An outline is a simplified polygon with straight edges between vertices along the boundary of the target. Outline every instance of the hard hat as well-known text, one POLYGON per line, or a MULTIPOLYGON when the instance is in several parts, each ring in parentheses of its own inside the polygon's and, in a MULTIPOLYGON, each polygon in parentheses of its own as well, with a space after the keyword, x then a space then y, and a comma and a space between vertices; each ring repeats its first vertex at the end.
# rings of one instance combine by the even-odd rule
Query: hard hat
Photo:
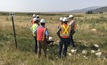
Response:
POLYGON ((39 19, 37 18, 33 18, 34 21, 37 21, 39 19))
POLYGON ((73 15, 69 15, 69 18, 73 18, 74 16, 73 15))
POLYGON ((34 15, 33 13, 33 17, 36 17, 35 13, 34 15))
POLYGON ((46 22, 45 19, 41 19, 40 22, 41 23, 45 23, 46 22))
POLYGON ((60 17, 60 21, 64 20, 63 19, 63 17, 60 17))
POLYGON ((36 15, 36 17, 39 17, 39 15, 36 15))
POLYGON ((54 39, 51 37, 49 37, 49 41, 52 41, 54 39))
POLYGON ((63 19, 63 22, 69 21, 68 20, 65 16, 63 19))

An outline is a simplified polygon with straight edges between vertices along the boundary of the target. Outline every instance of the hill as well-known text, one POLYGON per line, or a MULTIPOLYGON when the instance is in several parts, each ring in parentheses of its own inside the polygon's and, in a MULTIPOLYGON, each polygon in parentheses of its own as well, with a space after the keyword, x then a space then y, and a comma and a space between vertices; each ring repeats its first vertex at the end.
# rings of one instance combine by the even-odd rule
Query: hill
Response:
POLYGON ((81 9, 77 9, 72 11, 68 11, 65 13, 84 13, 90 10, 92 10, 102 7, 100 6, 93 6, 85 8, 81 9))
POLYGON ((107 6, 103 7, 92 10, 94 13, 102 13, 100 12, 104 13, 102 12, 107 12, 107 6))

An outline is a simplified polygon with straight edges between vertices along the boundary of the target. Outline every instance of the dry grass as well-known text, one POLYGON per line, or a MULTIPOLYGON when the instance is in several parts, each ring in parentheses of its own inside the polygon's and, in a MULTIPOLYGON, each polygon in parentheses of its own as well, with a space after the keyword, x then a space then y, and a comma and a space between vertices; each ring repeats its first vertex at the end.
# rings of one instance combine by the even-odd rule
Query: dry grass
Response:
MULTIPOLYGON (((77 54, 73 54, 70 56, 65 57, 67 58, 60 58, 62 59, 57 58, 57 52, 58 48, 57 44, 59 43, 55 43, 55 46, 51 47, 47 47, 49 48, 48 54, 48 58, 46 59, 42 58, 38 59, 37 57, 38 56, 34 54, 33 50, 34 44, 33 45, 34 40, 33 40, 31 31, 28 29, 31 27, 30 18, 32 17, 28 16, 16 16, 14 17, 15 23, 16 33, 17 35, 18 49, 15 48, 13 36, 13 32, 11 20, 9 16, 0 16, 1 20, 0 18, 0 65, 107 65, 107 59, 104 59, 106 53, 107 47, 107 39, 107 22, 97 23, 94 24, 90 22, 87 22, 87 18, 88 19, 94 18, 95 20, 100 17, 102 16, 107 17, 107 15, 106 14, 102 15, 99 14, 95 15, 86 15, 76 14, 77 28, 76 34, 74 35, 75 43, 77 47, 78 51, 77 54), (101 50, 104 54, 104 56, 102 56, 99 58, 92 54, 90 54, 90 50, 94 49, 92 47, 93 44, 97 44, 101 46, 100 47, 101 50), (88 55, 85 56, 87 57, 86 59, 82 53, 81 55, 81 51, 85 49, 88 50, 88 55), (96 29, 96 31, 91 31, 92 29, 96 29), (86 21, 85 19, 86 17, 86 21), (79 17, 80 16, 82 17, 79 17), (88 46, 85 46, 86 45, 88 46)), ((47 27, 51 36, 53 36, 53 37, 55 41, 59 39, 56 34, 57 28, 57 27, 59 20, 60 15, 49 16, 41 15, 41 19, 42 18, 46 19, 47 23, 46 22, 46 27, 47 27)), ((68 50, 69 54, 72 47, 70 45, 68 50)), ((61 15, 64 16, 69 16, 67 15, 61 15)))

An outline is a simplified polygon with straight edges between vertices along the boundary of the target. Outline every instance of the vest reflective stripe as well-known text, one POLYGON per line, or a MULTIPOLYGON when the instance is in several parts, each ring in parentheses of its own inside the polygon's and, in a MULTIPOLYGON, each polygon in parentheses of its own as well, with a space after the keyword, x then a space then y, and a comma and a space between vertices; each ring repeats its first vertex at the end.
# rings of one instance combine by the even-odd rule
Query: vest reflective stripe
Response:
POLYGON ((46 40, 45 39, 45 32, 46 28, 40 27, 38 27, 37 32, 37 40, 42 41, 46 40))
POLYGON ((67 25, 61 25, 61 37, 64 38, 68 38, 69 36, 69 26, 67 25))
POLYGON ((45 37, 45 33, 46 29, 45 27, 44 30, 42 41, 44 41, 45 37))

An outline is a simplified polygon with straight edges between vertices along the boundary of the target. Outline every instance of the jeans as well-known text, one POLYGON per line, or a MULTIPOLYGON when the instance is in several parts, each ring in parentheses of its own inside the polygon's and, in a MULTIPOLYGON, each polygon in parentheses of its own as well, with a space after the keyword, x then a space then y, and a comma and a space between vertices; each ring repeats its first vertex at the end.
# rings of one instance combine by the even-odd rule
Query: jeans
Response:
POLYGON ((76 47, 74 43, 73 36, 72 34, 70 38, 70 43, 72 44, 73 48, 77 48, 76 47))
POLYGON ((75 30, 74 29, 70 31, 70 43, 72 44, 73 48, 77 48, 76 47, 74 43, 73 36, 75 34, 75 30))
POLYGON ((43 50, 44 57, 46 58, 47 54, 47 45, 46 41, 37 41, 39 49, 38 58, 40 58, 41 54, 41 50, 43 50))
POLYGON ((64 44, 63 55, 66 56, 67 54, 67 50, 69 43, 69 38, 61 38, 59 44, 58 57, 61 57, 62 49, 62 48, 64 44))
POLYGON ((37 38, 38 37, 34 36, 34 42, 35 40, 34 47, 34 51, 37 55, 37 38))

